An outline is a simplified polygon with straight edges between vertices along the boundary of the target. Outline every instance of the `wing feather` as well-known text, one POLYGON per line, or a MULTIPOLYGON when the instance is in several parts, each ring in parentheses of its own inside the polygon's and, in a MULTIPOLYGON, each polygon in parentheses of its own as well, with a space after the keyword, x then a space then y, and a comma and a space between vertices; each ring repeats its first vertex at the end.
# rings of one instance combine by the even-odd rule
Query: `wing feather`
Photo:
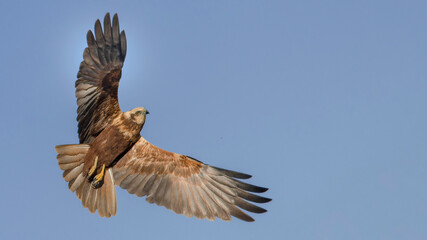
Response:
POLYGON ((83 57, 77 77, 76 85, 76 93, 78 109, 78 130, 80 143, 91 143, 96 136, 118 116, 121 112, 118 102, 118 98, 117 93, 123 65, 126 55, 126 38, 124 32, 120 32, 117 13, 113 18, 113 24, 111 24, 110 14, 107 13, 104 19, 104 30, 99 20, 95 21, 94 34, 90 29, 87 34, 87 42, 88 46, 83 53, 83 57))
POLYGON ((144 175, 143 174, 144 178, 140 183, 135 194, 139 197, 141 197, 147 195, 147 193, 148 192, 144 191, 144 188, 146 184, 149 180, 151 177, 151 175, 144 175))
POLYGON ((141 182, 143 181, 144 177, 143 175, 136 175, 136 177, 130 182, 130 186, 127 189, 127 191, 131 194, 135 194, 141 182))
POLYGON ((110 62, 111 62, 111 48, 113 44, 112 43, 112 32, 111 21, 109 13, 108 12, 106 16, 104 19, 104 37, 106 46, 105 47, 105 54, 107 57, 107 61, 110 62))
POLYGON ((262 193, 268 189, 241 182, 236 178, 245 179, 252 177, 247 174, 210 166, 190 157, 163 150, 151 144, 142 137, 113 168, 115 183, 129 192, 138 196, 146 196, 147 201, 170 209, 179 214, 212 220, 219 218, 227 221, 231 220, 231 216, 247 221, 254 220, 240 209, 255 213, 262 213, 267 211, 249 202, 264 203, 272 200, 248 192, 262 193))

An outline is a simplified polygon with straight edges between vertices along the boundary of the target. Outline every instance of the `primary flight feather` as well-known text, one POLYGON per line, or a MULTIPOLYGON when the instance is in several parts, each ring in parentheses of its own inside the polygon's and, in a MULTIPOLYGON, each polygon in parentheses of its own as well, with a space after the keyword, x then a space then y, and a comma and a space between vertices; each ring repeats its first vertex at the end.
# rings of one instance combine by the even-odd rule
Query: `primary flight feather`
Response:
POLYGON ((61 145, 55 146, 59 167, 64 170, 63 175, 70 188, 82 202, 83 206, 93 213, 97 211, 101 217, 115 216, 117 210, 115 184, 140 197, 145 196, 148 202, 157 204, 189 217, 206 218, 214 221, 216 217, 228 221, 233 216, 246 221, 255 220, 240 209, 255 213, 262 213, 267 211, 249 202, 264 203, 272 200, 252 193, 263 193, 268 189, 248 184, 237 179, 247 179, 252 176, 246 174, 210 166, 188 156, 166 151, 153 145, 139 135, 149 113, 145 108, 139 107, 127 112, 122 112, 118 102, 118 87, 126 54, 126 36, 124 31, 120 32, 118 16, 114 15, 112 23, 108 12, 104 19, 104 29, 98 19, 95 24, 95 35, 89 30, 87 34, 88 47, 84 50, 83 57, 75 84, 78 109, 78 131, 80 144, 61 145))

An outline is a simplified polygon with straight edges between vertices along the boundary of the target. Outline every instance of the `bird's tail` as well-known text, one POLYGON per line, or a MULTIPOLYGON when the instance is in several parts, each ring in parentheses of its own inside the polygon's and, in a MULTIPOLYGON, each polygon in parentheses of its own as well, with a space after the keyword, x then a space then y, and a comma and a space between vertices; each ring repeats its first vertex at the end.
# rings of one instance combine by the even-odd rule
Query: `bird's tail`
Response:
POLYGON ((69 188, 72 192, 76 192, 77 197, 81 200, 84 207, 89 209, 92 214, 98 209, 98 214, 102 217, 108 217, 116 215, 116 196, 113 175, 111 168, 106 169, 105 172, 104 181, 102 186, 98 188, 94 188, 89 180, 82 172, 84 165, 84 160, 87 153, 91 146, 87 144, 71 144, 69 145, 59 145, 54 148, 58 153, 57 157, 60 169, 64 170, 63 177, 68 183, 69 188))

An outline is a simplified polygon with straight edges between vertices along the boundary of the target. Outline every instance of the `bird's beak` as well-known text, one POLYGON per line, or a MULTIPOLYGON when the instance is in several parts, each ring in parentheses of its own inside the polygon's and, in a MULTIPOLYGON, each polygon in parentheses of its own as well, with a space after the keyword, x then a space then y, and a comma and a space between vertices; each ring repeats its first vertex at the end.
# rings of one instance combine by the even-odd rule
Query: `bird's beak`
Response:
POLYGON ((149 111, 146 111, 146 114, 149 114, 149 111))

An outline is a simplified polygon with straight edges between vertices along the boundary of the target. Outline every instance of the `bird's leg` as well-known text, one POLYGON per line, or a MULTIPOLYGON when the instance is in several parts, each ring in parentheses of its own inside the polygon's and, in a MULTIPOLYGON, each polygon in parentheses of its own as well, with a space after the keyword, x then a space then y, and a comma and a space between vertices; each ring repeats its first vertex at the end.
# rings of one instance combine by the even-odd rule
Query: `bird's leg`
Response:
POLYGON ((93 180, 92 185, 94 188, 100 188, 98 187, 102 186, 102 182, 104 177, 105 171, 105 164, 103 164, 102 167, 101 172, 97 174, 94 178, 94 182, 93 180))
POLYGON ((96 169, 98 160, 98 156, 97 155, 94 161, 94 163, 90 169, 88 173, 88 176, 92 176, 96 169))

